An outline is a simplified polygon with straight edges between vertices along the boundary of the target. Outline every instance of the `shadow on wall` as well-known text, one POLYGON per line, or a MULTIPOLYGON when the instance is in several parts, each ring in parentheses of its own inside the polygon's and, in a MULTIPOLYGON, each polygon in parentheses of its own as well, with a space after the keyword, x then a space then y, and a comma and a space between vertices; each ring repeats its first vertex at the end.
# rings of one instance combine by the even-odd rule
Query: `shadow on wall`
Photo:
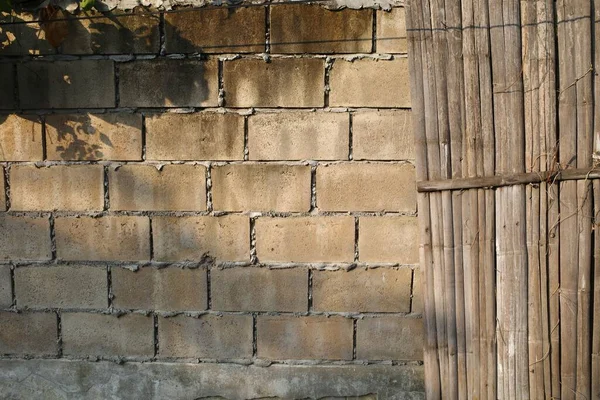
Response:
MULTIPOLYGON (((133 15, 125 17, 116 17, 109 14, 89 13, 94 19, 72 19, 67 22, 68 34, 58 48, 54 49, 46 39, 46 33, 36 24, 20 24, 0 26, 0 56, 35 55, 89 55, 100 54, 107 55, 160 54, 159 15, 133 15)), ((109 109, 116 106, 116 94, 104 95, 106 87, 114 87, 114 70, 111 62, 103 61, 106 68, 100 66, 100 60, 45 62, 41 60, 15 64, 24 86, 19 88, 20 104, 12 108, 1 109, 0 112, 8 113, 24 109, 109 109), (102 104, 90 103, 92 97, 107 99, 102 104)), ((206 74, 214 73, 216 82, 218 70, 207 67, 206 63, 197 59, 175 60, 157 58, 117 63, 121 77, 119 85, 121 102, 120 106, 129 108, 203 106, 208 99, 210 90, 206 74)), ((93 160, 106 158, 103 149, 114 147, 107 130, 112 128, 115 123, 114 113, 101 113, 90 115, 85 113, 69 116, 49 115, 45 118, 48 146, 55 146, 53 153, 63 160, 93 160)), ((36 15, 0 16, 0 22, 24 22, 38 19, 36 15)), ((3 104, 17 104, 9 90, 17 73, 5 82, 6 89, 0 95, 10 97, 3 104)), ((190 49, 194 46, 190 41, 181 37, 174 28, 165 22, 174 39, 190 49)), ((134 118, 120 118, 118 124, 126 124, 141 129, 141 123, 134 118)), ((4 73, 10 73, 12 64, 7 64, 9 68, 0 69, 4 73)), ((8 116, 0 114, 0 124, 4 123, 8 116)))

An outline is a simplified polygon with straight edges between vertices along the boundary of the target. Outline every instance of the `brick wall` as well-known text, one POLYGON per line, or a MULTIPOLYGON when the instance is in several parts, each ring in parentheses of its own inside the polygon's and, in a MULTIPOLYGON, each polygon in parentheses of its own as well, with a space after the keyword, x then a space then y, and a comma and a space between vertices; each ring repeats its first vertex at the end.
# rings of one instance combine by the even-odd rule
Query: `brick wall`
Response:
MULTIPOLYGON (((36 23, 0 26, 0 211, 0 389, 19 399, 32 391, 50 393, 74 371, 86 370, 87 382, 96 382, 103 397, 117 390, 125 398, 142 396, 142 388, 132 386, 125 390, 100 384, 106 372, 96 360, 118 363, 110 379, 123 380, 118 369, 135 368, 141 381, 152 367, 161 375, 155 398, 192 398, 210 395, 241 398, 268 396, 290 397, 361 396, 416 399, 423 397, 421 295, 418 261, 415 177, 403 8, 330 11, 315 5, 278 5, 190 10, 184 12, 107 17, 68 21, 70 34, 58 50, 50 47, 36 23), (176 385, 180 365, 191 366, 212 377, 176 385), (36 371, 16 384, 20 370, 36 371), (54 371, 51 379, 39 379, 47 369, 54 371), (237 381, 224 386, 223 379, 236 376, 237 381)), ((88 396, 83 380, 70 384, 83 397, 88 396)), ((16 16, 11 21, 26 20, 32 16, 16 16)))

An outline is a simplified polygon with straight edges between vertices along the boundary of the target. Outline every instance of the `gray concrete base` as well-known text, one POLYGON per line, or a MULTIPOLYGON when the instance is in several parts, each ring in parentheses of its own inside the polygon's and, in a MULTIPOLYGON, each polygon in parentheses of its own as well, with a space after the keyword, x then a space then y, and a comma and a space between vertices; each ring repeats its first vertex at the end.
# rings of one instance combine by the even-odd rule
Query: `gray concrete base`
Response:
POLYGON ((305 366, 272 365, 268 367, 246 366, 230 364, 127 363, 120 365, 114 363, 59 360, 0 360, 0 398, 5 399, 162 399, 196 399, 205 397, 220 396, 230 399, 249 399, 262 397, 311 398, 354 396, 376 394, 378 399, 392 399, 403 400, 424 399, 423 368, 419 366, 353 365, 341 366, 337 365, 305 366))

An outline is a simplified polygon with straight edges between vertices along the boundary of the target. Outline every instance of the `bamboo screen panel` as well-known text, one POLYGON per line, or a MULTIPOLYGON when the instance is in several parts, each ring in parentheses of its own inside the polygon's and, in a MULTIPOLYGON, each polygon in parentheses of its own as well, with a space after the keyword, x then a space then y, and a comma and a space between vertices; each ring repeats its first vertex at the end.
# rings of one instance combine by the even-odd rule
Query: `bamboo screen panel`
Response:
POLYGON ((600 58, 598 17, 600 13, 600 1, 580 0, 411 0, 407 6, 411 86, 417 149, 418 209, 421 228, 421 263, 425 277, 425 321, 426 327, 425 370, 428 399, 600 399, 600 235, 594 234, 600 207, 600 178, 594 156, 594 136, 600 129, 600 83, 597 73, 600 58))

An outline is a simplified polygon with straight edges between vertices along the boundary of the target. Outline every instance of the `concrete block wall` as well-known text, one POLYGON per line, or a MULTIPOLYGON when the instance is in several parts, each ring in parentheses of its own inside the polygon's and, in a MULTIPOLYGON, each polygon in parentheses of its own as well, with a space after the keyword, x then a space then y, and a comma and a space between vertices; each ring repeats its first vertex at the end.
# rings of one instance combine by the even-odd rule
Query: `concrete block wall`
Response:
MULTIPOLYGON (((104 376, 103 362, 118 362, 111 379, 123 380, 117 368, 135 368, 141 382, 147 379, 151 367, 162 373, 156 398, 229 397, 326 397, 423 398, 421 295, 418 262, 415 177, 403 8, 330 11, 318 5, 277 5, 194 9, 149 14, 139 10, 127 17, 92 15, 93 19, 69 20, 69 35, 57 50, 49 46, 37 24, 1 25, 0 36, 0 254, 0 389, 18 399, 32 388, 50 393, 68 377, 55 374, 49 379, 26 378, 16 386, 19 371, 33 370, 38 377, 53 365, 67 374, 84 369, 91 380, 104 376), (187 391, 172 383, 183 375, 171 373, 182 365, 215 375, 212 380, 187 381, 187 391), (238 386, 218 380, 241 375, 238 386), (321 379, 333 375, 337 383, 321 379)), ((138 385, 119 392, 126 398, 138 398, 146 388, 138 385)), ((103 397, 113 393, 115 386, 99 385, 103 397)), ((2 21, 23 22, 32 16, 4 17, 2 21)), ((71 384, 85 398, 85 383, 71 384)))

